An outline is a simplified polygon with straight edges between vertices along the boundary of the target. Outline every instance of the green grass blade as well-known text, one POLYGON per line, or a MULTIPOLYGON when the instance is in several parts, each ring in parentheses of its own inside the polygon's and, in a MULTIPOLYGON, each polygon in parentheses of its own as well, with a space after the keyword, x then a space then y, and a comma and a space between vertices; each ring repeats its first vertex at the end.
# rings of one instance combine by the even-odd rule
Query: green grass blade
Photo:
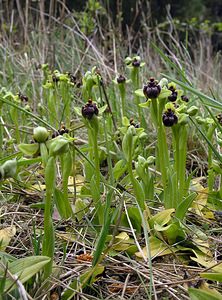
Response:
POLYGON ((202 136, 205 140, 209 146, 212 150, 218 160, 222 163, 222 158, 221 156, 215 148, 207 137, 204 133, 196 123, 193 118, 190 117, 191 122, 192 122, 202 136))
POLYGON ((21 111, 27 115, 28 115, 34 119, 38 121, 46 126, 50 128, 54 131, 56 131, 56 129, 47 122, 42 119, 36 115, 29 111, 28 111, 25 109, 14 103, 13 102, 6 99, 2 97, 1 96, 0 101, 1 101, 21 111))

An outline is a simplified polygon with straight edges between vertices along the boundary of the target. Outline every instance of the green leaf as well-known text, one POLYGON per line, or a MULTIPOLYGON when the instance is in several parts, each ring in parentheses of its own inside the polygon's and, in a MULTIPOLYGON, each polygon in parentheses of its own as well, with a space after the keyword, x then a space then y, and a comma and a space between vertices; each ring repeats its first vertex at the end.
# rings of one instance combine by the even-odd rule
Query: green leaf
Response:
POLYGON ((60 135, 49 142, 52 142, 49 145, 49 152, 50 156, 54 156, 63 154, 67 152, 68 152, 69 148, 69 140, 64 137, 60 135))
POLYGON ((90 181, 90 190, 92 197, 96 204, 99 201, 100 197, 100 188, 96 183, 95 175, 93 175, 90 181))
POLYGON ((29 158, 31 159, 26 158, 22 158, 17 161, 17 163, 18 167, 23 166, 31 165, 37 163, 38 163, 42 161, 41 157, 36 157, 38 158, 29 158))
POLYGON ((197 195, 195 192, 194 192, 189 195, 181 202, 177 208, 175 213, 175 217, 182 221, 184 218, 186 214, 186 213, 193 202, 197 195))
POLYGON ((18 149, 24 154, 30 156, 32 156, 38 153, 39 151, 39 144, 37 143, 33 143, 35 144, 22 144, 18 145, 18 149))
POLYGON ((112 249, 118 251, 124 251, 126 250, 133 245, 135 245, 135 244, 134 240, 130 238, 128 234, 126 232, 123 232, 119 233, 116 237, 115 235, 115 240, 113 246, 112 244, 112 249))
POLYGON ((204 278, 214 281, 222 282, 222 272, 220 273, 202 273, 199 275, 203 278, 204 278))
MULTIPOLYGON (((50 262, 50 258, 45 256, 32 256, 30 257, 22 258, 9 263, 8 265, 8 269, 9 271, 12 275, 16 275, 21 282, 24 283, 41 270, 46 264, 50 262)), ((12 278, 7 278, 5 285, 5 291, 14 283, 10 290, 11 290, 17 287, 16 286, 15 280, 11 279, 12 278)), ((0 267, 0 276, 2 276, 3 275, 5 271, 3 266, 1 264, 0 267)))
MULTIPOLYGON (((137 234, 139 234, 141 233, 142 221, 140 213, 137 207, 130 207, 128 208, 127 209, 128 215, 130 219, 130 221, 133 227, 136 231, 137 234)), ((122 215, 121 221, 121 225, 126 227, 130 228, 127 217, 125 211, 122 215)))
POLYGON ((166 235, 167 240, 170 245, 175 243, 176 241, 180 240, 184 240, 186 235, 180 223, 181 222, 174 222, 168 226, 167 227, 167 228, 164 232, 164 238, 166 235))
POLYGON ((75 216, 78 220, 78 221, 82 220, 82 219, 84 216, 86 212, 87 209, 88 211, 88 207, 87 204, 83 199, 77 198, 75 202, 75 209, 74 207, 75 216))
MULTIPOLYGON (((149 238, 149 245, 150 249, 151 257, 164 256, 162 255, 172 254, 173 250, 168 246, 162 242, 162 241, 157 238, 153 236, 149 238)), ((148 258, 147 247, 145 247, 142 249, 144 256, 148 258)), ((136 252, 135 255, 140 258, 142 258, 143 257, 141 252, 136 252)))
POLYGON ((124 136, 122 142, 122 147, 124 155, 127 161, 131 158, 132 155, 133 137, 135 131, 135 127, 134 129, 134 131, 132 127, 134 126, 129 126, 131 127, 128 127, 127 131, 124 136))
POLYGON ((191 298, 191 300, 222 300, 222 295, 214 290, 209 290, 211 289, 205 290, 201 289, 189 288, 188 291, 189 295, 191 298))
POLYGON ((56 166, 55 159, 54 157, 50 157, 47 162, 45 170, 45 182, 46 188, 48 193, 53 193, 56 179, 56 166))
POLYGON ((127 164, 125 160, 123 159, 121 160, 119 160, 115 165, 113 169, 113 173, 115 180, 118 180, 124 173, 127 169, 127 164))
POLYGON ((190 249, 196 256, 197 257, 190 257, 192 260, 207 268, 212 268, 213 271, 216 272, 222 273, 222 261, 219 265, 212 257, 210 257, 202 252, 198 250, 190 249))
POLYGON ((59 189, 55 188, 54 191, 54 198, 56 206, 60 215, 62 219, 67 219, 71 217, 72 215, 73 214, 71 205, 68 199, 65 198, 67 197, 64 197, 62 192, 59 189))
POLYGON ((67 289, 62 296, 62 300, 68 300, 72 299, 76 292, 74 291, 80 291, 78 290, 82 289, 88 285, 90 285, 94 283, 97 279, 97 276, 103 273, 104 271, 104 266, 98 265, 97 266, 89 268, 85 273, 81 275, 79 279, 75 279, 69 286, 70 289, 67 289))
POLYGON ((162 226, 166 225, 171 219, 171 216, 174 211, 175 213, 175 209, 173 208, 169 209, 167 209, 162 211, 158 213, 152 217, 150 218, 149 222, 151 227, 153 228, 155 224, 158 224, 162 226))

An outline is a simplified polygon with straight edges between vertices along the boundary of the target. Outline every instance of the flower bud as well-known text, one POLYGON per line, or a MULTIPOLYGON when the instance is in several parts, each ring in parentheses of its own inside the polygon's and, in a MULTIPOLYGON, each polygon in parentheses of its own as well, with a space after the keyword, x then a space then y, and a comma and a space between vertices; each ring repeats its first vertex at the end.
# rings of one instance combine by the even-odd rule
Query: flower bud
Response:
POLYGON ((196 119, 197 123, 201 125, 205 124, 205 119, 200 116, 197 116, 196 119))
POLYGON ((198 110, 199 110, 197 106, 191 106, 187 111, 187 113, 191 116, 195 116, 197 114, 198 110))
POLYGON ((156 158, 153 156, 149 156, 147 159, 147 164, 150 165, 154 164, 156 158))
POLYGON ((39 126, 39 127, 34 128, 33 133, 33 137, 34 141, 36 141, 38 143, 44 143, 48 138, 49 134, 48 130, 44 127, 39 126))
POLYGON ((185 95, 182 95, 181 98, 184 102, 189 102, 189 97, 185 95))
POLYGON ((168 89, 172 92, 170 96, 168 96, 168 100, 172 102, 175 102, 177 100, 178 92, 176 90, 176 85, 174 83, 170 83, 168 86, 168 89))
POLYGON ((182 113, 186 113, 187 111, 187 105, 183 103, 184 104, 179 105, 176 109, 178 114, 179 112, 179 114, 182 113))
POLYGON ((4 169, 1 165, 0 170, 0 180, 3 180, 4 178, 4 169))
POLYGON ((166 78, 162 78, 159 83, 159 85, 162 87, 160 88, 164 87, 167 87, 168 83, 168 80, 166 78))
POLYGON ((154 99, 158 97, 161 91, 161 87, 156 80, 152 77, 151 77, 148 83, 144 86, 143 91, 143 92, 147 99, 154 99))
POLYGON ((90 98, 84 107, 82 107, 82 115, 83 117, 88 119, 90 120, 95 115, 97 116, 99 112, 99 111, 96 104, 95 104, 90 98))
POLYGON ((178 124, 183 125, 187 124, 189 119, 189 115, 185 113, 181 113, 179 116, 179 120, 178 124))
POLYGON ((171 127, 175 124, 177 124, 178 120, 178 118, 173 111, 169 108, 168 110, 163 113, 162 118, 163 124, 167 127, 171 127))
POLYGON ((14 158, 13 160, 9 160, 4 163, 1 167, 1 173, 0 177, 3 176, 1 177, 5 179, 7 178, 14 177, 16 173, 17 169, 17 162, 14 158))

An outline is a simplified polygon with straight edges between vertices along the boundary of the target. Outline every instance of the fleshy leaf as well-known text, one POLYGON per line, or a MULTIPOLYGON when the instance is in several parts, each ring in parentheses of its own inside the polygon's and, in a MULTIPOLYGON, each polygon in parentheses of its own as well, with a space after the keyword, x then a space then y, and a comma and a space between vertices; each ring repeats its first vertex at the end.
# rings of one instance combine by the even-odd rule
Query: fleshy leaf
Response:
MULTIPOLYGON (((21 283, 24 283, 41 270, 50 260, 50 258, 45 256, 32 256, 30 257, 22 258, 9 263, 7 267, 9 271, 12 275, 16 275, 21 283)), ((5 291, 9 289, 11 286, 10 290, 11 290, 17 287, 16 282, 15 280, 11 278, 7 278, 5 284, 4 289, 5 291)), ((0 266, 0 275, 4 276, 2 275, 5 273, 5 269, 1 264, 0 266)))
MULTIPOLYGON (((156 237, 153 236, 149 238, 149 242, 151 257, 164 256, 162 255, 172 254, 172 251, 175 251, 175 249, 169 249, 169 247, 156 237)), ((147 248, 145 247, 142 249, 144 256, 148 258, 147 248)), ((135 254, 138 258, 142 258, 143 257, 141 252, 136 252, 135 254)))
POLYGON ((212 268, 213 271, 217 272, 222 273, 222 262, 219 264, 213 259, 207 255, 197 250, 191 249, 189 249, 195 253, 196 257, 190 257, 192 260, 207 268, 212 268))
POLYGON ((166 225, 171 219, 171 214, 175 212, 175 209, 173 208, 169 209, 167 209, 160 212, 155 215, 149 220, 151 228, 152 227, 154 226, 154 224, 158 224, 162 226, 166 225))
POLYGON ((218 292, 215 290, 210 289, 206 290, 201 289, 189 288, 188 291, 189 295, 191 300, 222 300, 222 295, 218 292))
POLYGON ((207 278, 206 279, 214 281, 222 282, 222 273, 202 273, 199 275, 203 278, 207 278))

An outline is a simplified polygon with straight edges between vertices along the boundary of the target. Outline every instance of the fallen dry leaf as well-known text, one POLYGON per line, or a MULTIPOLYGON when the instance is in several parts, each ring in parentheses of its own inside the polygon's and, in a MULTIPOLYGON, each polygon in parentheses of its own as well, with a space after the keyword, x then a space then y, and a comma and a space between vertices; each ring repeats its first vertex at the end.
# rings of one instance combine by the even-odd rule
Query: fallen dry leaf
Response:
MULTIPOLYGON (((110 293, 117 293, 121 292, 124 288, 125 285, 122 283, 112 283, 114 284, 110 284, 108 287, 110 293)), ((135 293, 138 288, 138 286, 127 286, 125 290, 125 293, 130 295, 134 293, 135 293)))
POLYGON ((0 250, 2 251, 6 250, 5 249, 9 244, 11 239, 16 233, 16 228, 15 226, 11 226, 0 230, 0 250))
POLYGON ((88 253, 83 253, 85 254, 81 254, 76 257, 77 261, 80 262, 91 262, 93 260, 93 256, 92 255, 88 253))

